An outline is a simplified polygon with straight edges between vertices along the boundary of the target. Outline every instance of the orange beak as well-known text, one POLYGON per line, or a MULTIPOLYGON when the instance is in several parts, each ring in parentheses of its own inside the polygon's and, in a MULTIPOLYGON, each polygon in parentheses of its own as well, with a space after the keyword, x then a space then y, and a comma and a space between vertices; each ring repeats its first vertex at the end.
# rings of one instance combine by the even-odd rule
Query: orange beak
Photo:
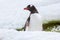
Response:
POLYGON ((24 10, 28 10, 28 8, 24 8, 24 10))

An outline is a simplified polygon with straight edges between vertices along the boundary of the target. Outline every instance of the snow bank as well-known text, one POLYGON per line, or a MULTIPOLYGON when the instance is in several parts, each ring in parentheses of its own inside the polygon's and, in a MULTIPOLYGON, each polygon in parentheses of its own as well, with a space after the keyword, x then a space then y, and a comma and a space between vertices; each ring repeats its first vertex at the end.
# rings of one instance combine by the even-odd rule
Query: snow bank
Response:
POLYGON ((60 40, 60 33, 53 32, 49 32, 39 31, 33 31, 35 32, 32 31, 28 32, 30 31, 26 32, 28 31, 23 32, 19 32, 15 30, 9 29, 11 30, 5 29, 0 29, 0 39, 3 40, 60 40))
POLYGON ((25 3, 24 5, 25 1, 21 0, 22 1, 18 0, 0 0, 0 28, 4 28, 8 29, 8 28, 10 29, 14 29, 23 27, 27 18, 29 14, 27 13, 30 13, 26 11, 26 12, 22 9, 25 7, 25 3))
POLYGON ((60 3, 55 3, 57 4, 47 5, 49 6, 44 6, 40 7, 40 12, 42 15, 45 21, 46 20, 59 20, 60 18, 60 10, 59 12, 60 8, 60 3))

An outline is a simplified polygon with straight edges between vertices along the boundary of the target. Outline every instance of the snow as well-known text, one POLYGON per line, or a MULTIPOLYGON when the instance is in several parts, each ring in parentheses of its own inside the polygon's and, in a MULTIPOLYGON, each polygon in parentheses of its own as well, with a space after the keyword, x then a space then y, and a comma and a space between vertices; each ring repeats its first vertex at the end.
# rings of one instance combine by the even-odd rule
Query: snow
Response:
POLYGON ((60 8, 60 3, 55 3, 57 4, 54 4, 46 6, 40 8, 40 11, 45 19, 48 20, 59 20, 60 18, 60 13, 59 15, 60 11, 59 12, 60 8))
POLYGON ((24 26, 26 20, 25 19, 27 19, 28 15, 27 12, 25 12, 25 11, 23 12, 24 4, 21 5, 22 2, 24 1, 19 1, 19 0, 0 0, 0 28, 6 28, 7 29, 9 28, 9 29, 16 29, 16 28, 20 28, 24 26), (23 8, 22 7, 23 7, 23 8), (26 14, 25 14, 26 13, 26 14), (27 15, 26 14, 27 14, 27 15), (26 17, 27 16, 27 17, 26 17))
POLYGON ((28 31, 30 32, 26 31, 25 32, 23 31, 21 32, 20 30, 19 32, 17 31, 12 29, 8 30, 10 29, 0 29, 0 39, 3 40, 60 40, 60 33, 52 32, 48 32, 40 31, 36 31, 32 32, 34 31, 28 31))

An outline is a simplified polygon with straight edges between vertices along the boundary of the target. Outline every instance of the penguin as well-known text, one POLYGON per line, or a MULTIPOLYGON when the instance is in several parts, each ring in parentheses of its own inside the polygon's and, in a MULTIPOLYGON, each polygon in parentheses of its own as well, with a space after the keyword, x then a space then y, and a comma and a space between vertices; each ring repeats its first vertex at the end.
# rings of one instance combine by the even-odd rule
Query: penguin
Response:
POLYGON ((39 13, 34 5, 29 5, 25 8, 23 9, 26 10, 30 11, 30 14, 25 24, 24 29, 25 27, 24 31, 25 31, 27 26, 28 26, 28 31, 41 31, 42 29, 42 20, 40 19, 42 19, 40 15, 39 14, 39 13))

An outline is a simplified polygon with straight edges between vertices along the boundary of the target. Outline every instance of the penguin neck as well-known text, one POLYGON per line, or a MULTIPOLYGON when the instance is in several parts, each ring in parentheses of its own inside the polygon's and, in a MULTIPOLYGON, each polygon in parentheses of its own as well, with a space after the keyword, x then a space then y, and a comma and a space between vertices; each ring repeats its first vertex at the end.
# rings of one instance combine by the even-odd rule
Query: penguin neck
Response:
POLYGON ((39 13, 37 12, 31 12, 28 18, 28 22, 30 23, 30 17, 31 15, 36 13, 37 14, 39 13))
POLYGON ((31 11, 30 10, 31 14, 38 13, 37 11, 31 11))
POLYGON ((31 12, 31 14, 37 13, 39 12, 31 12))

